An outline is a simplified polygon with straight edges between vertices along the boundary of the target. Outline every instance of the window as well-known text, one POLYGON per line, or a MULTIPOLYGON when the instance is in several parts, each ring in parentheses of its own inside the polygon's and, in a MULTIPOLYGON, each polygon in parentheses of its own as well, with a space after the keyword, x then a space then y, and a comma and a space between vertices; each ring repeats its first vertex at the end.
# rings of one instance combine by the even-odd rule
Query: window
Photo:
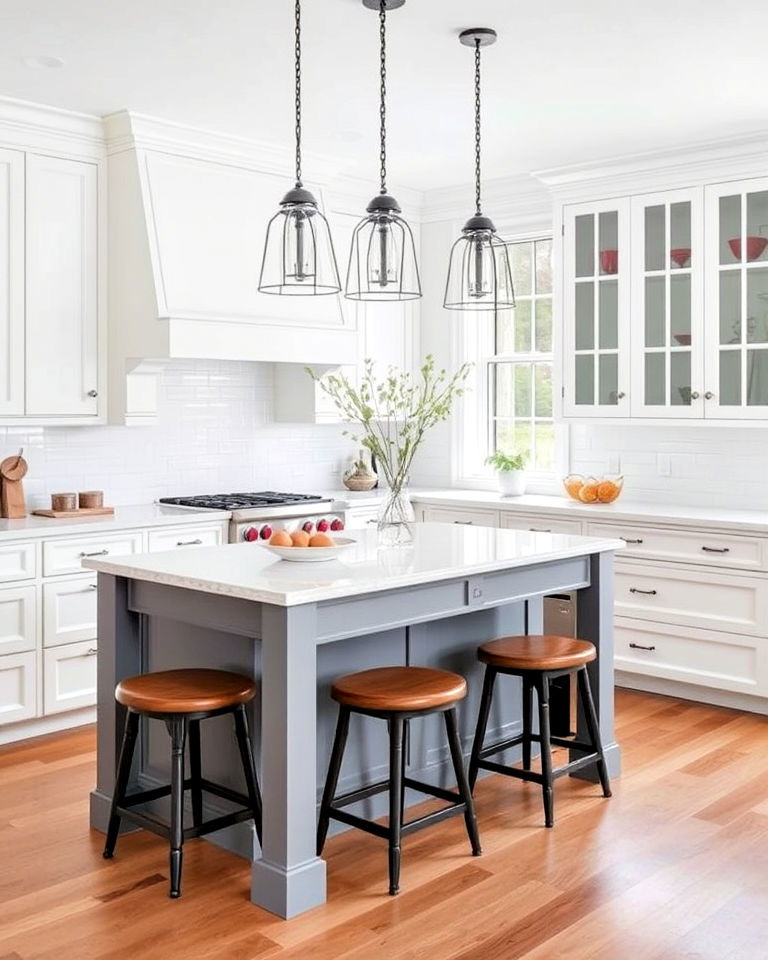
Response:
POLYGON ((524 451, 529 454, 528 469, 534 487, 538 478, 542 491, 565 470, 567 431, 554 422, 553 391, 552 239, 540 236, 510 243, 508 247, 515 290, 516 308, 496 315, 466 314, 462 324, 461 354, 475 363, 476 378, 464 401, 464 417, 459 424, 457 480, 487 486, 490 473, 483 465, 487 456, 498 449, 508 453, 524 451))

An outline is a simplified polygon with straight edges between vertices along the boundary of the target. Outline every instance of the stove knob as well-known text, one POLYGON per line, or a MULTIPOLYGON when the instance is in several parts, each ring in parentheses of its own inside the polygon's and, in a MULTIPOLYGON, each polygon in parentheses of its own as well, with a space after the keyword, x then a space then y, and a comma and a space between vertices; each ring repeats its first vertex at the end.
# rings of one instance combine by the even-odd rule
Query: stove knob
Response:
POLYGON ((243 537, 244 541, 252 542, 258 540, 259 536, 259 531, 254 527, 249 527, 244 530, 243 537))
POLYGON ((335 532, 338 531, 344 530, 345 526, 344 522, 339 518, 334 518, 331 523, 331 530, 335 532))
POLYGON ((327 532, 330 528, 330 522, 325 518, 321 518, 317 524, 317 528, 318 532, 327 532))
POLYGON ((306 521, 302 526, 302 530, 310 535, 314 529, 314 525, 312 521, 306 521))
POLYGON ((267 524, 261 528, 260 532, 260 536, 262 540, 267 540, 271 537, 273 533, 273 529, 267 524))

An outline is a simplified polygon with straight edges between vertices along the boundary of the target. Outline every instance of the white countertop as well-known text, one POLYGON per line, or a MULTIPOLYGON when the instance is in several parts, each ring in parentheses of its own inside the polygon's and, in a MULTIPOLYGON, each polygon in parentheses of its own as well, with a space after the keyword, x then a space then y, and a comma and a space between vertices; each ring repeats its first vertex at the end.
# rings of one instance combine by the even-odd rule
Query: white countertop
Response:
POLYGON ((0 541, 62 535, 89 534, 112 530, 175 525, 229 520, 229 511, 184 509, 156 504, 146 504, 116 507, 114 515, 96 516, 68 519, 56 519, 32 515, 16 520, 0 519, 0 541))
POLYGON ((411 497, 414 502, 438 505, 489 509, 538 514, 555 514, 582 520, 651 523, 655 520, 669 524, 707 528, 737 529, 759 533, 768 533, 768 493, 766 493, 766 511, 732 509, 719 506, 703 507, 680 504, 657 504, 633 501, 621 495, 613 504, 580 504, 564 496, 550 496, 529 494, 519 497, 503 497, 495 491, 444 489, 411 490, 411 497))
POLYGON ((375 530, 360 531, 356 545, 344 553, 342 559, 318 563, 298 563, 281 560, 258 543, 242 543, 105 560, 85 559, 84 566, 104 573, 283 606, 341 598, 518 567, 623 548, 622 541, 491 528, 428 523, 413 525, 414 541, 409 547, 380 548, 375 530))

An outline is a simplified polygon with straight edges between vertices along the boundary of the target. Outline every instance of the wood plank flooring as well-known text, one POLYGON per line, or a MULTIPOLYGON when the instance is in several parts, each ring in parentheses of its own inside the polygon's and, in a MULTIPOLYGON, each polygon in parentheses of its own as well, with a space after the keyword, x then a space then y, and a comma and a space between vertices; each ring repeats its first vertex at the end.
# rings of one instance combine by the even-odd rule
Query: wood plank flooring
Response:
POLYGON ((0 960, 452 960, 766 960, 768 956, 768 718, 629 691, 617 691, 618 737, 624 749, 624 773, 607 802, 591 784, 566 779, 556 782, 556 827, 543 829, 539 788, 493 775, 477 784, 477 806, 485 855, 472 859, 460 817, 405 839, 401 895, 386 896, 387 857, 382 841, 354 830, 328 842, 329 904, 287 923, 253 907, 248 901, 249 869, 244 861, 199 840, 185 846, 183 897, 177 901, 167 899, 167 851, 164 841, 143 831, 121 838, 115 860, 102 860, 103 836, 88 829, 88 794, 95 779, 95 729, 87 728, 0 748, 0 960))

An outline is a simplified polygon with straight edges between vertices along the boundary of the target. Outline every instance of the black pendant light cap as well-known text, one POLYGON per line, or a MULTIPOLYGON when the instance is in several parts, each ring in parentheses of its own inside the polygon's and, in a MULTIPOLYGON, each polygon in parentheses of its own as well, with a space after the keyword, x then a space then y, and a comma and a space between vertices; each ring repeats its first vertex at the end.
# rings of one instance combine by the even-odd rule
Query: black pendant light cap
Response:
MULTIPOLYGON (((388 11, 400 8, 405 4, 406 0, 386 0, 385 9, 388 11)), ((380 9, 380 0, 362 0, 364 6, 368 9, 379 11, 380 9)))
POLYGON ((397 214, 401 213, 401 207, 395 198, 386 193, 380 193, 372 199, 366 209, 368 213, 372 214, 376 213, 393 214, 397 214))
POLYGON ((479 47, 489 46, 496 42, 497 38, 497 32, 491 28, 469 28, 460 32, 459 37, 460 43, 467 46, 474 47, 479 42, 479 47))
POLYGON ((495 233, 496 229, 492 220, 488 217, 483 215, 476 214, 467 220, 463 228, 463 233, 487 232, 491 233, 495 233))
POLYGON ((288 206, 311 205, 317 208, 317 201, 311 192, 302 186, 296 186, 285 194, 281 201, 281 206, 288 206))

